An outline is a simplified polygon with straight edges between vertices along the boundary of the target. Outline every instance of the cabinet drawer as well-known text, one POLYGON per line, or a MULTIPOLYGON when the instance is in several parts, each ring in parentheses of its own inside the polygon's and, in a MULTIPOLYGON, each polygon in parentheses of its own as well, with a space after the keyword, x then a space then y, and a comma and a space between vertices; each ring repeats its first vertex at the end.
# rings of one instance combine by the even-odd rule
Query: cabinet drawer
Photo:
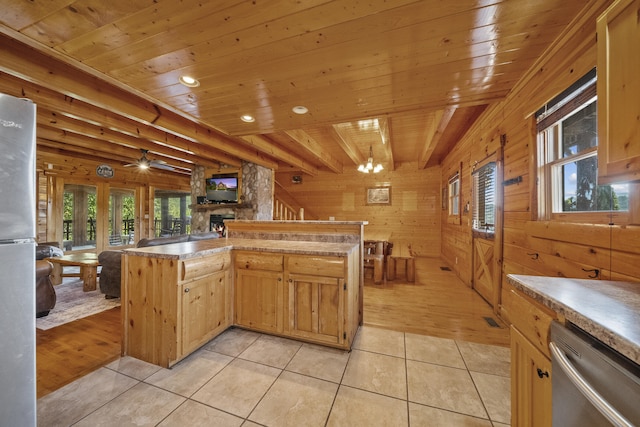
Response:
POLYGON ((508 306, 509 315, 513 325, 519 331, 540 351, 550 358, 550 353, 548 348, 550 327, 551 321, 556 317, 554 312, 519 293, 515 290, 512 290, 504 295, 508 298, 505 302, 508 306))
POLYGON ((344 259, 340 257, 314 256, 308 255, 289 255, 287 263, 287 270, 291 273, 308 274, 317 276, 340 277, 344 277, 344 259))
POLYGON ((192 259, 182 261, 182 265, 180 279, 182 281, 190 280, 217 272, 225 269, 229 267, 231 262, 231 258, 229 252, 212 256, 208 256, 192 259))
POLYGON ((254 270, 277 271, 283 271, 283 255, 267 253, 241 252, 236 252, 235 257, 235 269, 254 270))

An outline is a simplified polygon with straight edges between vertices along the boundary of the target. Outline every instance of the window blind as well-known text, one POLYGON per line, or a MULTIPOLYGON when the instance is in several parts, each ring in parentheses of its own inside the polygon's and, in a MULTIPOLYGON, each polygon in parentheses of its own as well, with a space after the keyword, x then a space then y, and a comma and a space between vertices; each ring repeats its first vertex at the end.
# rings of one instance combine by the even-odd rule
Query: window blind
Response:
POLYGON ((472 225, 473 229, 492 232, 495 232, 495 206, 496 184, 496 165, 494 161, 481 167, 473 173, 473 185, 474 199, 472 225))

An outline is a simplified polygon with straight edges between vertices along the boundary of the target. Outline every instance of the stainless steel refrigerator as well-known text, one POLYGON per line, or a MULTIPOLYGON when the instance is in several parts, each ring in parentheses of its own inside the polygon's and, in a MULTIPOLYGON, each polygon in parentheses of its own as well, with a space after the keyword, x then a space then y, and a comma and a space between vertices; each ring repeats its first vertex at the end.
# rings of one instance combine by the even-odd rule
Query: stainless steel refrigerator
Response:
POLYGON ((35 158, 36 151, 35 134, 35 103, 0 93, 0 426, 36 426, 35 314, 35 251, 36 217, 35 158))

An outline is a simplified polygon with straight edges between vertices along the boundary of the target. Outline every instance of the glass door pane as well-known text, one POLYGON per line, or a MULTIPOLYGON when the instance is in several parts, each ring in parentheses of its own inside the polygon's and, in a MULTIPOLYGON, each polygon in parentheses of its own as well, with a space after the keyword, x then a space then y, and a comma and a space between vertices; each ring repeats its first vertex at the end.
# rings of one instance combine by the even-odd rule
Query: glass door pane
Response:
POLYGON ((96 247, 96 215, 97 209, 96 186, 72 184, 65 184, 64 189, 63 218, 63 237, 65 250, 72 250, 91 249, 96 247))
POLYGON ((110 188, 109 199, 109 215, 108 238, 107 242, 109 246, 117 246, 133 244, 135 239, 134 233, 135 221, 135 192, 133 189, 119 188, 110 188))

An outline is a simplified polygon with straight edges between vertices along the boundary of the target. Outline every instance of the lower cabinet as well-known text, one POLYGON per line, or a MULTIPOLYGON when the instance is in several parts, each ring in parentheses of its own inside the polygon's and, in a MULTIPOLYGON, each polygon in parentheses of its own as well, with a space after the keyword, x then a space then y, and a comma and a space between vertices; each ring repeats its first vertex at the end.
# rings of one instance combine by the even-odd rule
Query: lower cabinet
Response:
POLYGON ((288 278, 288 306, 289 334, 293 337, 321 342, 327 344, 342 344, 346 338, 343 333, 344 327, 344 279, 340 278, 292 274, 288 278))
POLYGON ((235 283, 235 324, 264 332, 281 333, 284 325, 283 316, 283 306, 282 301, 284 292, 283 273, 279 272, 254 270, 236 270, 235 283))
POLYGON ((512 325, 511 332, 511 356, 512 408, 512 426, 522 426, 540 427, 552 425, 551 400, 552 395, 551 372, 551 361, 517 330, 512 325))
POLYGON ((507 305, 510 318, 512 322, 511 329, 511 426, 516 427, 544 427, 552 425, 552 373, 549 346, 550 325, 553 319, 557 317, 555 313, 516 291, 512 290, 505 295, 503 303, 507 305))
POLYGON ((188 354, 208 341, 212 335, 216 335, 223 331, 231 324, 229 299, 230 291, 230 283, 228 270, 215 273, 210 276, 204 277, 181 285, 179 289, 182 308, 182 341, 182 355, 188 354))
POLYGON ((261 252, 237 251, 235 255, 235 324, 250 329, 342 348, 349 348, 358 326, 358 298, 359 272, 356 258, 351 256, 280 255, 261 252))
POLYGON ((283 311, 284 286, 283 275, 283 255, 276 254, 242 251, 238 251, 234 254, 235 260, 235 324, 260 331, 274 333, 282 333, 284 329, 283 311))
POLYGON ((124 254, 123 259, 123 273, 124 277, 122 299, 123 321, 123 336, 122 353, 164 367, 170 367, 231 325, 231 307, 230 300, 232 284, 230 278, 231 257, 229 252, 180 260, 169 258, 159 258, 124 254))

